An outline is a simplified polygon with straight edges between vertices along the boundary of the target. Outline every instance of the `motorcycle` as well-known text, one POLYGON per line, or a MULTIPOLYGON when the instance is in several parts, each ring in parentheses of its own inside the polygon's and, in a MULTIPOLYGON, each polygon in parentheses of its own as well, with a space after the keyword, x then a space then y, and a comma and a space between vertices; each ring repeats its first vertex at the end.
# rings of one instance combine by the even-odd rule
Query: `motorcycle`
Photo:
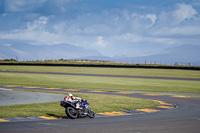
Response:
POLYGON ((65 112, 68 117, 72 119, 76 119, 76 118, 89 116, 91 118, 95 118, 95 114, 89 107, 89 102, 88 104, 87 100, 83 100, 81 103, 80 108, 77 109, 75 103, 68 101, 62 101, 61 100, 60 105, 65 108, 65 112))

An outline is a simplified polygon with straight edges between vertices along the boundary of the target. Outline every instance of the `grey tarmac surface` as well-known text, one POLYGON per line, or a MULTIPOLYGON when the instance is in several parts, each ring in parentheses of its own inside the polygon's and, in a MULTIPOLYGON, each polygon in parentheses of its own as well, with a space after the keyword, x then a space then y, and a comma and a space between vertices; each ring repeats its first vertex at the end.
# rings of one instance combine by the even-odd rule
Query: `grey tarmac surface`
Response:
POLYGON ((63 100, 64 95, 60 94, 45 93, 31 92, 33 93, 22 91, 15 91, 7 89, 0 88, 0 106, 9 105, 26 104, 36 103, 53 102, 59 101, 63 100))
MULTIPOLYGON (((53 120, 32 121, 12 122, 6 122, 0 123, 0 133, 27 133, 25 132, 32 133, 38 132, 45 133, 66 132, 73 133, 100 133, 104 132, 109 133, 120 133, 124 132, 133 133, 199 133, 200 129, 200 98, 179 98, 163 96, 148 96, 137 94, 114 94, 117 95, 122 95, 147 99, 151 99, 160 100, 167 102, 177 104, 178 108, 171 110, 166 110, 158 112, 152 113, 141 114, 125 116, 103 117, 92 119, 88 118, 84 118, 73 120, 69 119, 53 120)), ((101 94, 109 94, 113 95, 112 93, 109 92, 101 94)), ((59 91, 58 89, 54 91, 59 91)))
MULTIPOLYGON (((18 131, 19 130, 12 129, 14 130, 4 131, 0 131, 2 133, 53 133, 102 133, 199 133, 199 121, 197 120, 176 120, 174 121, 153 122, 133 123, 127 123, 115 124, 117 123, 111 124, 95 124, 97 125, 88 124, 87 121, 81 122, 83 123, 87 123, 87 125, 69 125, 64 121, 59 121, 63 123, 59 123, 47 122, 42 122, 28 123, 32 126, 34 126, 34 128, 29 127, 29 129, 23 129, 24 126, 28 126, 28 124, 25 124, 21 125, 22 129, 18 131)), ((77 123, 75 124, 79 124, 81 123, 77 123)), ((15 127, 15 125, 12 126, 15 127)), ((20 124, 16 125, 17 126, 20 124)))

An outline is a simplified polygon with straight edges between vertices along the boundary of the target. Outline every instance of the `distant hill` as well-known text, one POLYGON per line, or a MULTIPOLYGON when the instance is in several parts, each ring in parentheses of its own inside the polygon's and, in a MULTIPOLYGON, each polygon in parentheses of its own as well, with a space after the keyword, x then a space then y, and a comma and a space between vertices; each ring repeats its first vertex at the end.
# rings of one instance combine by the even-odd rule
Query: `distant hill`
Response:
POLYGON ((93 59, 101 60, 119 62, 133 63, 146 64, 144 63, 150 64, 154 64, 154 63, 158 64, 162 64, 173 65, 176 63, 177 63, 180 65, 186 65, 186 62, 188 66, 190 62, 190 65, 200 65, 200 46, 192 45, 182 45, 184 46, 175 47, 163 50, 163 53, 159 54, 151 55, 150 56, 134 57, 119 56, 113 57, 100 56, 92 57, 86 57, 83 59, 95 60, 93 59), (194 63, 196 64, 193 64, 194 63))
POLYGON ((85 48, 68 44, 64 44, 46 45, 33 45, 26 43, 19 42, 11 43, 1 43, 0 41, 0 58, 7 59, 14 58, 12 59, 25 60, 37 60, 56 59, 62 59, 60 58, 68 59, 72 59, 81 58, 87 56, 100 56, 102 55, 98 52, 94 50, 85 49, 85 48))
POLYGON ((77 46, 61 43, 63 44, 45 45, 32 45, 28 43, 20 42, 21 41, 3 40, 5 41, 0 40, 0 59, 15 59, 24 61, 29 60, 35 60, 68 59, 76 59, 83 60, 81 59, 96 60, 108 61, 119 62, 133 63, 140 64, 146 64, 144 63, 151 64, 162 64, 173 65, 177 62, 179 65, 187 63, 191 63, 191 65, 200 65, 200 46, 194 45, 184 45, 166 49, 162 52, 159 54, 152 55, 140 57, 133 57, 119 56, 109 57, 102 55, 97 51, 77 46))
POLYGON ((145 60, 147 63, 155 63, 155 61, 158 65, 159 63, 166 64, 176 63, 176 62, 180 64, 181 63, 192 63, 199 62, 200 64, 200 46, 192 45, 185 45, 181 46, 163 50, 165 51, 162 52, 164 53, 152 55, 148 56, 132 58, 133 61, 136 62, 140 63, 143 62, 144 64, 145 60))

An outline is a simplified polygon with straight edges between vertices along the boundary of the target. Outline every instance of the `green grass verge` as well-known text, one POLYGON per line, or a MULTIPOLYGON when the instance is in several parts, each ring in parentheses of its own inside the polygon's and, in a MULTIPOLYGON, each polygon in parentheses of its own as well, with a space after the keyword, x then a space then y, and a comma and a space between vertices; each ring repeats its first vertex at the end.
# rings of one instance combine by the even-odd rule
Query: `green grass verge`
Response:
POLYGON ((0 65, 0 70, 5 71, 21 71, 40 72, 50 72, 69 73, 74 73, 93 74, 98 74, 117 75, 121 75, 140 76, 144 76, 163 77, 170 77, 189 78, 200 78, 200 71, 196 70, 186 70, 168 69, 154 69, 136 68, 110 68, 92 67, 74 67, 50 66, 24 66, 0 65))
POLYGON ((200 82, 196 81, 191 81, 173 80, 169 80, 147 79, 125 78, 108 77, 104 77, 84 76, 79 76, 61 75, 31 74, 9 73, 0 73, 0 84, 3 85, 14 85, 31 86, 48 87, 69 88, 90 89, 96 89, 117 90, 122 90, 143 91, 149 91, 170 92, 176 92, 195 93, 200 93, 200 82))
MULTIPOLYGON (((160 104, 154 101, 136 98, 127 97, 123 96, 113 96, 97 94, 89 94, 73 93, 74 95, 82 98, 87 99, 90 104, 90 108, 96 113, 105 112, 120 111, 137 109, 146 108, 151 108, 159 105, 160 104)), ((38 116, 49 116, 64 117, 66 116, 64 107, 61 107, 59 102, 52 102, 50 103, 44 103, 30 104, 16 105, 4 106, 0 106, 0 118, 13 117, 19 117, 38 116)), ((61 92, 58 94, 68 94, 66 93, 61 93, 61 92)))

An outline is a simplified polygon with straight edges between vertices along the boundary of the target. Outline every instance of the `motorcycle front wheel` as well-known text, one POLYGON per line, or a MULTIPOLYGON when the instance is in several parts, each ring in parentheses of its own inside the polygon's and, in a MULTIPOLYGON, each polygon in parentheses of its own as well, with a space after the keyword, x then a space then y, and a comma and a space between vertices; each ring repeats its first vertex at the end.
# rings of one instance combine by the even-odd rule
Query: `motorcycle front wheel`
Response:
POLYGON ((88 109, 88 116, 91 118, 95 118, 95 113, 90 109, 88 109))
POLYGON ((75 111, 75 109, 71 107, 67 107, 65 110, 66 113, 68 117, 72 119, 76 119, 78 117, 78 113, 76 109, 75 111))

